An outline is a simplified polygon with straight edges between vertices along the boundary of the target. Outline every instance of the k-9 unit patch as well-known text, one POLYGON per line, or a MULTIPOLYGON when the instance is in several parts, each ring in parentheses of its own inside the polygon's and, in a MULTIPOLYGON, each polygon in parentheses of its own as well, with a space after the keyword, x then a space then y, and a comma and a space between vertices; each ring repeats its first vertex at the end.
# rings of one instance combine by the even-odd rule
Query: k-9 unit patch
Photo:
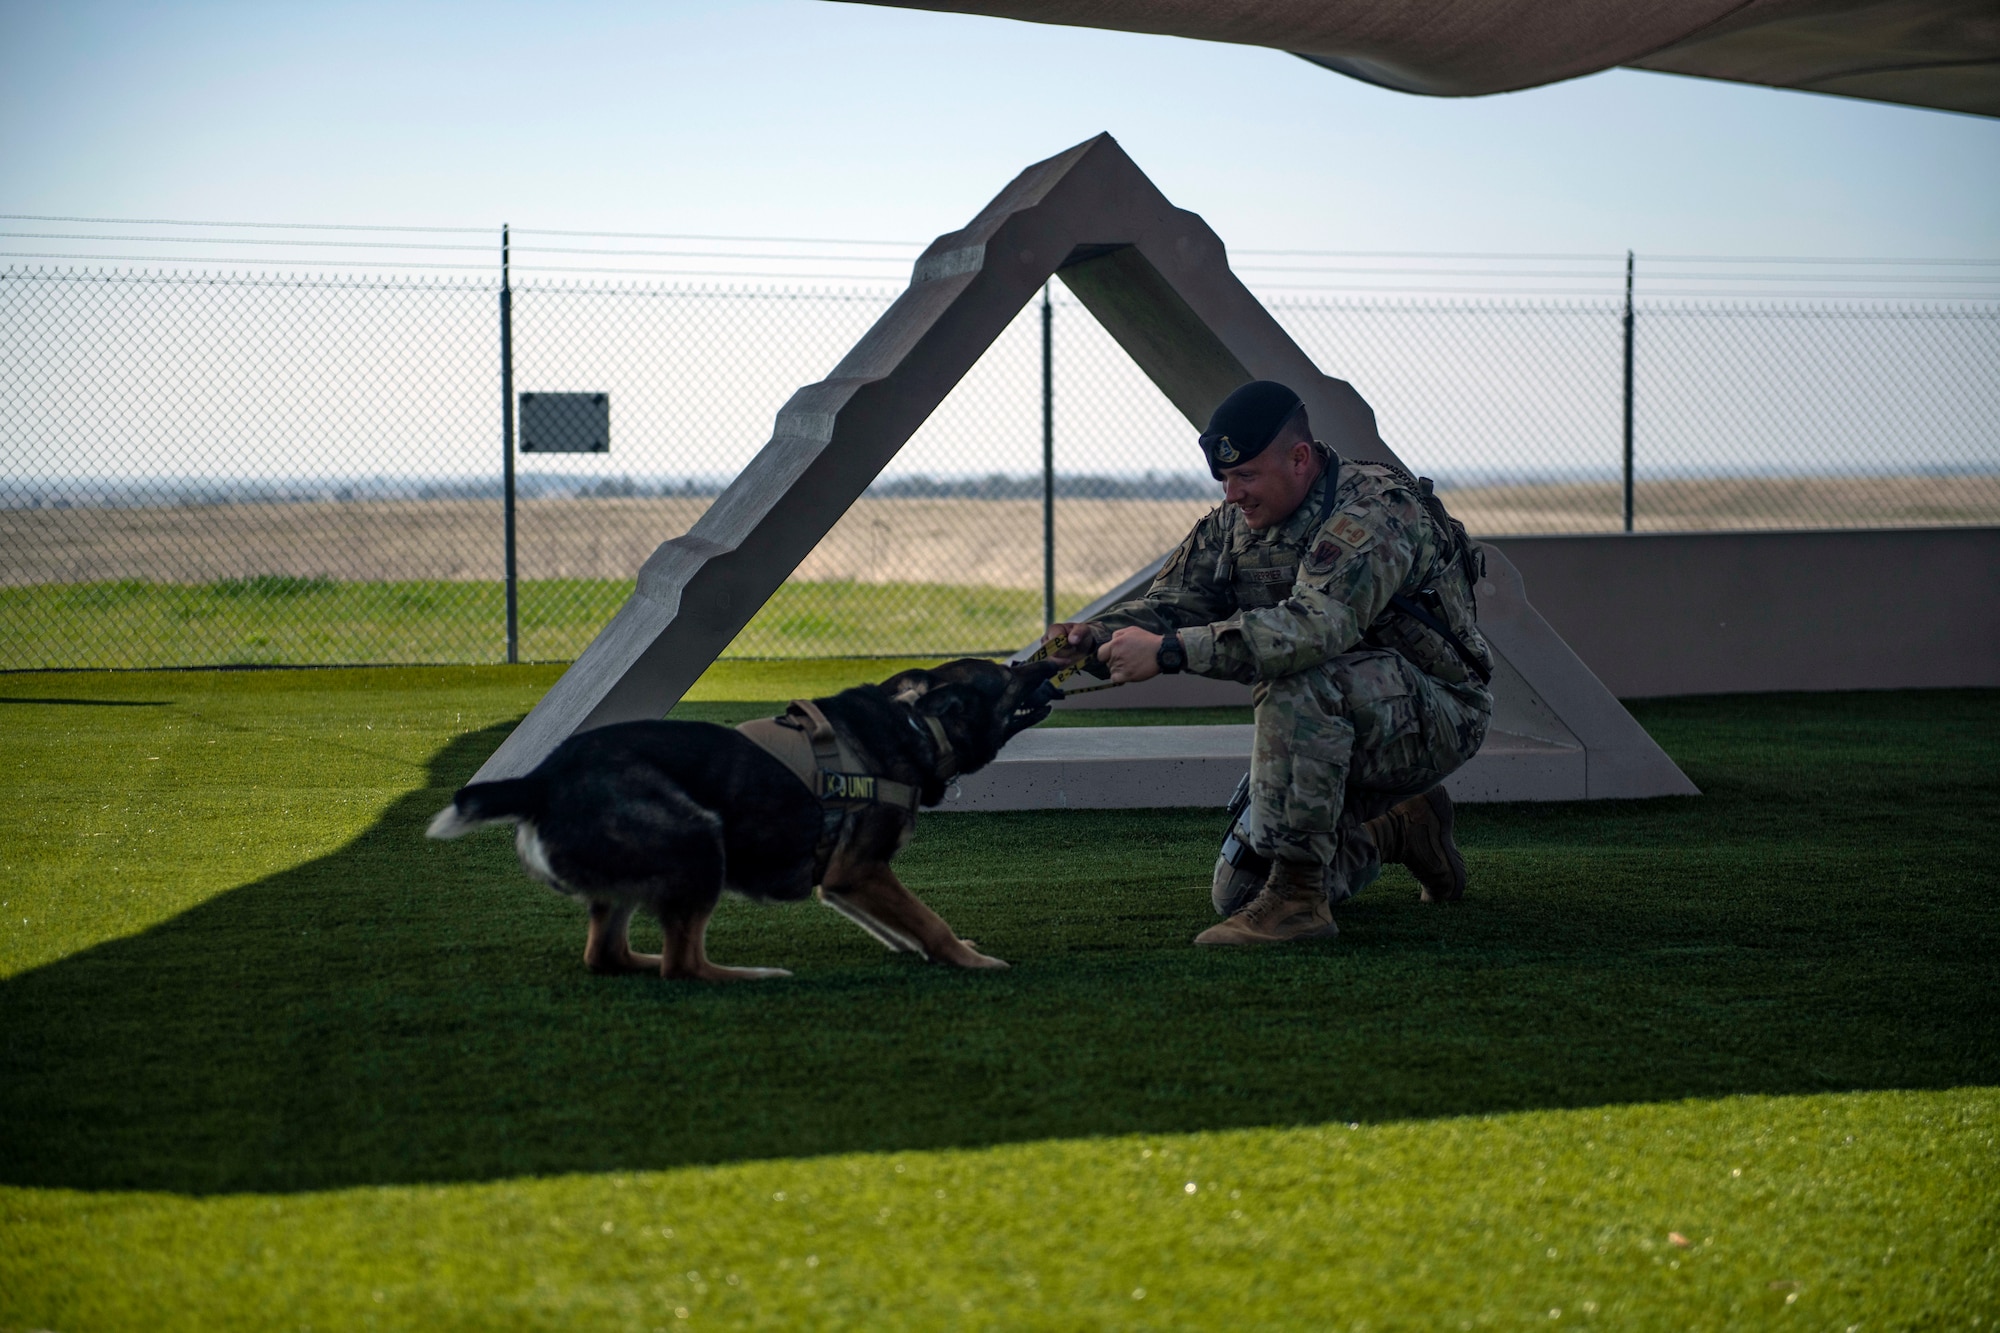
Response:
POLYGON ((1355 553, 1366 552, 1374 543, 1377 535, 1351 516, 1342 514, 1327 528, 1327 534, 1314 546, 1307 559, 1307 570, 1314 574, 1324 574, 1332 568, 1341 556, 1351 551, 1355 553))
POLYGON ((1374 543, 1376 535, 1351 515, 1341 514, 1335 521, 1330 530, 1331 537, 1357 552, 1365 551, 1374 543))
POLYGON ((873 776, 836 772, 822 769, 820 773, 822 783, 821 798, 837 799, 872 800, 876 797, 876 780, 873 776))

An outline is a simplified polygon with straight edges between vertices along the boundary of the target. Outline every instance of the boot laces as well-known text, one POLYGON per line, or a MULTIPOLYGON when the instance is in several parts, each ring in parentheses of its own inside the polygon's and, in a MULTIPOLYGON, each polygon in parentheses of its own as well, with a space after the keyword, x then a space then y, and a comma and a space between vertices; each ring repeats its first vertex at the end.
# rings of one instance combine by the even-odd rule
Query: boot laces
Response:
POLYGON ((1310 901, 1302 893, 1275 888, 1267 884, 1252 902, 1244 908, 1242 914, 1246 924, 1260 927, 1268 919, 1281 914, 1294 907, 1310 907, 1310 901))
POLYGON ((1376 838, 1378 853, 1385 862, 1399 862, 1405 854, 1409 841, 1409 824, 1407 818, 1398 810, 1393 808, 1381 815, 1380 836, 1376 838))
POLYGON ((1288 897, 1267 885, 1243 911, 1243 916, 1247 925, 1262 925, 1266 919, 1283 910, 1289 903, 1288 897))

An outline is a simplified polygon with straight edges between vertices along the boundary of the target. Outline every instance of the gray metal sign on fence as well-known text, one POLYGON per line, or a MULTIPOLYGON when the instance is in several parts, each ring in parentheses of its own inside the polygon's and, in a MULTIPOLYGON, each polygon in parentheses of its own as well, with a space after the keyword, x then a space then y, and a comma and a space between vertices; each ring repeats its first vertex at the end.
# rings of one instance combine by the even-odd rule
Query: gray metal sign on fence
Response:
POLYGON ((519 398, 520 425, 519 446, 522 453, 606 453, 610 442, 608 393, 576 392, 523 392, 519 398))

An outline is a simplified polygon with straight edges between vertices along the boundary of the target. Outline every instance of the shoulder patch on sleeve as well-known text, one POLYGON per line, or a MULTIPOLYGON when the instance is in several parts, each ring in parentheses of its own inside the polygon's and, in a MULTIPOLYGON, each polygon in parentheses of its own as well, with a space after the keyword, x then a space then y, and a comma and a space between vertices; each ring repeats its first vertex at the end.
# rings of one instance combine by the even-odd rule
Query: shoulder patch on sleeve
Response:
POLYGON ((1358 553, 1366 550, 1375 542, 1376 534, 1365 525, 1349 514, 1340 514, 1327 530, 1329 536, 1358 553))
POLYGON ((1359 554, 1372 548, 1378 535, 1365 524, 1349 514, 1340 514, 1323 529, 1319 539, 1307 556, 1305 566, 1308 573, 1323 574, 1331 570, 1341 557, 1350 553, 1359 554))

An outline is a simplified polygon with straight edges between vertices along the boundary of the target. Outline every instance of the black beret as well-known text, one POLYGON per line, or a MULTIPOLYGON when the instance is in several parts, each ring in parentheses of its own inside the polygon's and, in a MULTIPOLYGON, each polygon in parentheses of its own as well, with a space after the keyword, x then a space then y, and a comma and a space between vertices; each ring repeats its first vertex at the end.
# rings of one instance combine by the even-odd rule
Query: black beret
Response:
POLYGON ((1302 405, 1299 396, 1283 384, 1262 380, 1250 382, 1232 392, 1215 410, 1198 442, 1208 458, 1211 474, 1220 479, 1220 470, 1252 459, 1264 450, 1302 405))

